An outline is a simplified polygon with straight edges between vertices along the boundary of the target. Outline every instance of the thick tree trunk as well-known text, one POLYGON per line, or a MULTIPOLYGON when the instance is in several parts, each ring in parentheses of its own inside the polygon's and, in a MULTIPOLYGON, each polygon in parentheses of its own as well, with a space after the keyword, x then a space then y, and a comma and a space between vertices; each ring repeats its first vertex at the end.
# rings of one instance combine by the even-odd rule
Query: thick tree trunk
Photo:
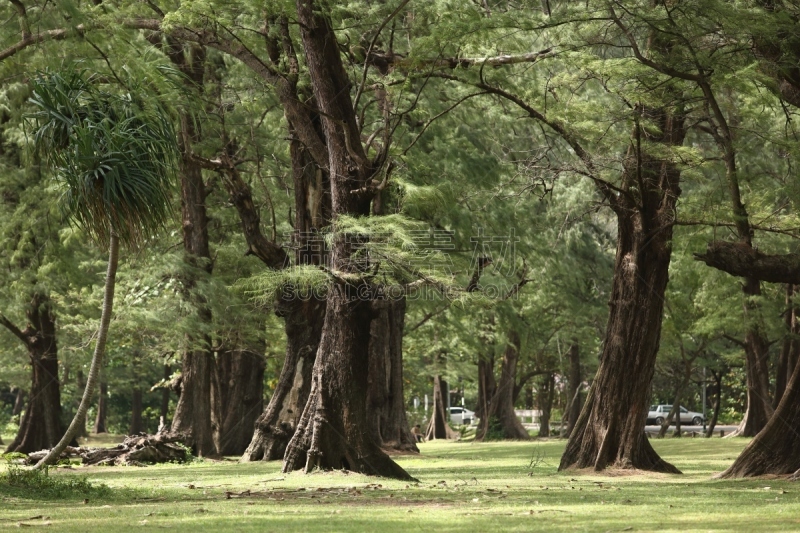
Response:
POLYGON ((582 376, 580 360, 580 350, 577 342, 574 340, 568 352, 569 368, 568 392, 567 401, 569 402, 567 410, 565 414, 568 422, 565 432, 564 437, 569 437, 581 412, 582 403, 581 399, 582 376))
POLYGON ((490 407, 491 401, 496 392, 497 386, 496 379, 494 373, 494 352, 487 355, 479 357, 478 364, 478 405, 476 411, 476 416, 479 420, 478 427, 476 431, 476 437, 485 435, 488 429, 490 407))
MULTIPOLYGON (((50 298, 41 294, 35 294, 27 311, 28 324, 25 330, 19 331, 28 350, 32 371, 32 378, 30 392, 17 435, 6 449, 6 453, 11 452, 29 453, 50 448, 58 442, 64 433, 65 428, 61 420, 60 386, 58 376, 58 367, 55 316, 50 306, 50 298)), ((14 409, 19 413, 23 404, 24 392, 20 389, 17 394, 17 398, 14 409)))
POLYGON ((550 423, 552 407, 554 396, 555 382, 553 373, 547 373, 543 379, 538 392, 538 400, 539 408, 541 412, 540 417, 540 427, 538 437, 550 437, 550 423))
MULTIPOLYGON (((342 469, 402 479, 412 479, 407 473, 386 455, 370 436, 367 403, 370 328, 373 312, 370 302, 376 295, 366 276, 369 265, 360 260, 353 260, 363 236, 338 234, 333 239, 329 272, 331 280, 326 302, 325 320, 312 376, 312 388, 294 435, 287 446, 283 468, 286 473, 304 466, 307 473, 315 468, 342 469)), ((298 22, 313 92, 320 110, 325 134, 331 180, 331 194, 334 231, 339 216, 369 216, 372 195, 370 183, 377 170, 367 158, 360 140, 360 133, 349 92, 350 82, 341 60, 339 47, 329 21, 311 0, 297 0, 298 22)))
MULTIPOLYGON (((208 233, 208 220, 205 202, 207 196, 199 162, 193 156, 193 145, 203 140, 198 124, 190 115, 182 114, 181 119, 180 146, 181 151, 180 170, 182 230, 187 275, 184 284, 186 296, 196 310, 200 322, 211 323, 212 317, 204 299, 194 291, 199 279, 206 274, 211 274, 212 267, 208 233)), ((215 364, 213 355, 210 351, 210 338, 206 335, 186 337, 188 347, 182 355, 181 367, 182 377, 181 382, 182 392, 178 400, 171 426, 171 432, 181 435, 185 444, 191 447, 197 456, 215 455, 217 451, 214 442, 213 414, 221 409, 212 405, 211 385, 215 364)), ((185 49, 183 44, 170 39, 166 51, 171 60, 185 75, 188 88, 202 93, 205 69, 205 48, 197 45, 187 45, 185 49)))
MULTIPOLYGON (((752 437, 756 435, 764 428, 774 412, 770 397, 768 360, 769 356, 769 343, 762 330, 758 309, 755 305, 745 302, 745 313, 747 321, 744 344, 747 392, 747 399, 746 410, 742 421, 732 436, 752 437)), ((748 279, 743 289, 746 295, 752 296, 761 294, 758 280, 748 279)))
POLYGON ((800 365, 796 365, 793 374, 777 409, 764 428, 745 448, 736 460, 720 477, 727 478, 749 477, 767 475, 800 474, 800 433, 797 429, 800 425, 800 365))
POLYGON ((375 442, 384 447, 396 450, 419 452, 415 440, 411 435, 406 413, 403 390, 402 347, 406 305, 405 297, 397 299, 375 300, 372 304, 375 317, 372 322, 370 334, 368 388, 368 399, 370 422, 370 431, 375 442))
POLYGON ((800 353, 800 342, 797 337, 800 332, 798 327, 797 312, 796 308, 793 302, 794 298, 794 284, 786 284, 786 309, 784 313, 786 330, 782 345, 776 372, 776 381, 773 405, 776 409, 784 393, 788 380, 792 373, 798 357, 800 353))
POLYGON ((143 393, 141 387, 137 385, 133 388, 132 395, 131 424, 130 424, 128 434, 132 435, 144 432, 145 431, 143 419, 143 393))
POLYGON ((106 424, 107 410, 107 395, 108 397, 107 384, 105 381, 101 381, 99 385, 99 389, 96 415, 94 425, 94 433, 98 434, 107 432, 106 424))
POLYGON ((287 446, 295 431, 299 419, 308 400, 312 379, 312 372, 319 345, 325 313, 325 301, 313 298, 295 299, 279 303, 278 313, 284 317, 287 343, 284 365, 272 396, 266 409, 256 422, 256 428, 249 445, 242 457, 242 461, 275 460, 283 458, 287 446))
POLYGON ((425 436, 426 440, 445 439, 454 439, 456 435, 455 431, 449 426, 449 413, 447 409, 446 395, 448 394, 447 383, 438 375, 434 377, 433 388, 433 398, 431 418, 426 429, 425 436))
MULTIPOLYGON (((665 293, 672 247, 672 223, 679 194, 680 169, 669 160, 651 156, 648 152, 632 147, 627 158, 623 175, 625 194, 607 196, 617 216, 618 227, 617 248, 605 343, 600 358, 598 370, 561 460, 559 469, 592 467, 598 471, 612 466, 678 473, 678 469, 661 459, 652 447, 644 433, 650 390, 660 339, 665 293)), ((637 124, 636 136, 649 135, 649 142, 660 144, 665 147, 682 145, 685 136, 684 119, 662 110, 643 109, 641 113, 658 126, 658 132, 642 131, 637 124)))
MULTIPOLYGON (((524 440, 530 438, 514 411, 514 394, 516 383, 517 364, 519 356, 520 342, 519 334, 514 330, 510 330, 508 336, 508 341, 505 348, 502 362, 500 378, 490 399, 476 434, 476 440, 484 440, 495 438, 524 440)), ((493 379, 487 381, 487 385, 491 387, 493 379)))
POLYGON ((219 430, 215 433, 216 447, 221 455, 241 455, 248 446, 253 435, 256 421, 263 411, 263 383, 266 361, 260 349, 254 346, 254 349, 238 349, 219 353, 217 360, 214 393, 214 404, 220 406, 221 410, 218 414, 219 430))

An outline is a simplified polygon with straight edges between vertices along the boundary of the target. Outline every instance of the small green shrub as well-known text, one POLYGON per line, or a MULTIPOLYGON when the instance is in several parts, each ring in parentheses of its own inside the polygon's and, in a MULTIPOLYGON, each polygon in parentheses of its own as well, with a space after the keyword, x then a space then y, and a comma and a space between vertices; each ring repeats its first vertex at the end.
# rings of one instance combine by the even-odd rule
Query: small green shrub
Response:
POLYGON ((0 474, 0 492, 20 497, 37 498, 69 498, 106 495, 110 493, 110 489, 105 484, 92 484, 86 477, 70 475, 56 476, 50 475, 49 469, 35 470, 23 467, 13 462, 18 454, 8 454, 2 457, 7 461, 6 471, 0 474))

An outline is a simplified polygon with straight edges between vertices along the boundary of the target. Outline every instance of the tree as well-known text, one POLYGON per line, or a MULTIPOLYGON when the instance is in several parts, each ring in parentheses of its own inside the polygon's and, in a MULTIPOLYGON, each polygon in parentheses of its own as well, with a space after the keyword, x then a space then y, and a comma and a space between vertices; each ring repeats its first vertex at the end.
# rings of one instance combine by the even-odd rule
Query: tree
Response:
POLYGON ((63 73, 43 73, 36 78, 31 100, 37 111, 32 115, 34 145, 43 154, 65 188, 65 210, 72 220, 97 243, 108 243, 109 255, 101 319, 91 365, 81 403, 72 422, 58 444, 37 464, 37 468, 54 463, 77 432, 85 419, 102 363, 112 312, 120 243, 134 247, 142 245, 166 223, 170 213, 169 196, 175 140, 170 118, 160 105, 147 105, 142 95, 129 88, 128 94, 120 95, 99 88, 97 78, 75 68, 66 68, 63 73))

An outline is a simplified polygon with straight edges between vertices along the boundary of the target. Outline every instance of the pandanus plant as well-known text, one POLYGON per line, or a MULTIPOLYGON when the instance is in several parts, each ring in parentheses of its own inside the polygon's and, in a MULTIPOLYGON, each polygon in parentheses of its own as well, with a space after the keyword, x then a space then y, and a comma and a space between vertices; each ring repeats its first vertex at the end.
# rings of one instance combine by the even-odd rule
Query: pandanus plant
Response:
POLYGON ((87 413, 102 364, 112 313, 120 245, 135 249, 141 247, 164 227, 171 215, 171 183, 177 159, 177 142, 169 114, 156 100, 143 98, 135 89, 105 86, 101 78, 71 66, 57 72, 44 72, 34 78, 31 102, 37 110, 29 116, 34 147, 44 162, 50 167, 63 190, 62 207, 65 214, 74 225, 84 232, 99 246, 108 247, 109 253, 100 324, 90 368, 80 405, 68 429, 57 445, 37 464, 36 469, 54 463, 76 435, 87 413))

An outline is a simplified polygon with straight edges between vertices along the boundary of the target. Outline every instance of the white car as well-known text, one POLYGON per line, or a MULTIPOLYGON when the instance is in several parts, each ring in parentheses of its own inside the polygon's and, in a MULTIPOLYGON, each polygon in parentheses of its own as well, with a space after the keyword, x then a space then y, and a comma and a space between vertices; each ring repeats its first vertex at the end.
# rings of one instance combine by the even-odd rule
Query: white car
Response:
POLYGON ((453 406, 450 409, 450 419, 452 423, 459 425, 467 425, 472 424, 475 419, 475 413, 463 407, 453 406))
MULTIPOLYGON (((672 406, 670 405, 652 405, 648 414, 647 419, 647 423, 654 423, 657 425, 662 425, 667 418, 671 410, 672 406)), ((681 424, 686 425, 692 425, 699 426, 703 424, 703 414, 701 413, 689 411, 685 408, 681 406, 680 409, 680 416, 681 424)), ((675 424, 674 419, 672 424, 675 424)))

